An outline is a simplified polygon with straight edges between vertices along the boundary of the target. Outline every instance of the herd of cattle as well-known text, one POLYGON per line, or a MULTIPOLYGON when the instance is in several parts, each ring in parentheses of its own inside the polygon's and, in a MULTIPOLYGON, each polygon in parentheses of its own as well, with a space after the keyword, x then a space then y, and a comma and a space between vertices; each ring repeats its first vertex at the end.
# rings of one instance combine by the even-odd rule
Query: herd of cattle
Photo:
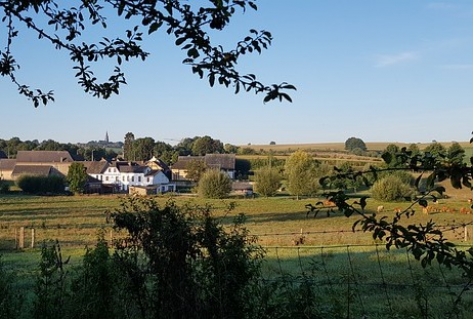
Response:
MULTIPOLYGON (((472 203, 472 199, 468 199, 469 207, 462 207, 458 209, 452 207, 444 206, 440 206, 438 201, 434 201, 432 205, 427 205, 426 207, 422 207, 422 213, 427 215, 433 213, 451 213, 472 214, 473 212, 472 203)), ((306 217, 313 213, 313 217, 317 217, 318 213, 325 210, 328 218, 332 212, 333 214, 337 208, 336 204, 332 201, 328 200, 318 201, 315 205, 311 204, 306 204, 305 207, 307 210, 306 217)), ((376 209, 376 213, 381 213, 386 210, 383 205, 379 205, 376 209)), ((397 207, 393 209, 393 213, 399 213, 403 212, 402 208, 397 207)), ((353 202, 359 205, 361 204, 358 202, 353 202)), ((363 205, 362 210, 364 209, 365 205, 363 205)))

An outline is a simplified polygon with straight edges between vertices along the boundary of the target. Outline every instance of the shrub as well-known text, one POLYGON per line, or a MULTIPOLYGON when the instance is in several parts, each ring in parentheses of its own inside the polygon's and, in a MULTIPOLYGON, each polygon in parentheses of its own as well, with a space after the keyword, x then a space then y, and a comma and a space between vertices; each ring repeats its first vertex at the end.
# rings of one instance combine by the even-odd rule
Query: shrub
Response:
POLYGON ((128 311, 141 313, 143 318, 249 318, 248 314, 254 297, 251 292, 260 274, 260 262, 264 252, 255 240, 242 225, 244 221, 242 214, 235 218, 233 225, 227 225, 225 229, 216 219, 212 218, 209 207, 190 207, 180 208, 170 201, 162 210, 154 201, 137 197, 127 199, 122 206, 122 210, 114 214, 115 227, 129 234, 123 240, 115 243, 114 264, 121 273, 119 287, 125 298, 122 303, 129 303, 128 311))
POLYGON ((7 268, 4 263, 2 255, 0 255, 0 318, 6 318, 13 319, 19 317, 19 312, 22 300, 20 299, 21 295, 15 293, 14 282, 16 279, 13 273, 7 271, 7 268))
POLYGON ((65 182, 63 177, 55 175, 51 176, 40 176, 24 175, 19 177, 17 181, 17 185, 23 192, 34 194, 53 193, 57 194, 64 193, 65 182))
POLYGON ((10 189, 10 185, 8 184, 9 183, 3 180, 0 180, 0 194, 5 194, 9 193, 10 189))
POLYGON ((258 170, 255 174, 255 191, 260 194, 264 196, 270 196, 274 195, 279 188, 281 183, 281 179, 280 175, 277 170, 273 169, 269 167, 265 167, 258 170))
POLYGON ((202 175, 198 185, 198 194, 205 198, 219 199, 228 196, 231 191, 232 187, 231 181, 228 175, 218 170, 211 169, 207 171, 202 175))
POLYGON ((396 175, 389 175, 380 179, 373 184, 371 191, 372 197, 378 200, 383 201, 397 201, 402 200, 406 197, 411 197, 413 194, 413 190, 409 184, 405 183, 401 177, 396 175))

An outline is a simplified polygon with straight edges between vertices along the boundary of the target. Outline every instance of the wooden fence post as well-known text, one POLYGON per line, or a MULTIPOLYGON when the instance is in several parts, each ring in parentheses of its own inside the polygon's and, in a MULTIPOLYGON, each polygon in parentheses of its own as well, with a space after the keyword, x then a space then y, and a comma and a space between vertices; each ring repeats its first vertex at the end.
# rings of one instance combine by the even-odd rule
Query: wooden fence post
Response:
POLYGON ((21 249, 25 248, 24 247, 24 227, 20 227, 19 236, 18 248, 21 249))
POLYGON ((33 227, 31 230, 31 242, 30 247, 33 248, 34 248, 35 244, 35 230, 33 227))

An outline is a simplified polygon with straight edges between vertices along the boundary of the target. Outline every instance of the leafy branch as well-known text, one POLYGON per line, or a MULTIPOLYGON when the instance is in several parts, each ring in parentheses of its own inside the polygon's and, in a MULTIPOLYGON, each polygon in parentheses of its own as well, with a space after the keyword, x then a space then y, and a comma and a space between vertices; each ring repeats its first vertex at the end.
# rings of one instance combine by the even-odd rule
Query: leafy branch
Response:
MULTIPOLYGON (((462 270, 464 275, 472 282, 473 266, 472 258, 473 254, 472 246, 466 251, 457 249, 455 244, 447 240, 431 219, 426 224, 402 226, 399 222, 404 218, 410 218, 414 213, 413 206, 418 205, 427 208, 429 201, 436 201, 439 196, 443 195, 445 188, 434 183, 449 179, 453 187, 457 189, 464 187, 472 188, 472 156, 470 165, 452 160, 443 154, 434 154, 426 153, 413 155, 404 148, 396 154, 398 167, 377 168, 373 167, 365 171, 355 171, 351 170, 344 172, 337 168, 332 176, 323 177, 319 182, 327 188, 341 180, 348 179, 353 180, 362 179, 367 186, 371 185, 365 174, 371 174, 376 178, 382 172, 402 170, 407 170, 420 173, 414 184, 420 192, 421 196, 407 199, 414 201, 404 210, 396 213, 394 217, 390 220, 388 216, 378 218, 375 213, 369 215, 364 212, 367 197, 362 197, 359 202, 349 203, 349 198, 344 191, 327 192, 325 195, 329 201, 333 202, 347 217, 357 214, 362 217, 354 223, 353 230, 359 227, 364 231, 371 232, 374 239, 385 241, 386 248, 405 248, 425 267, 435 261, 449 268, 456 267, 462 270), (429 173, 426 179, 426 189, 421 190, 420 184, 422 176, 425 172, 429 173)), ((393 163, 386 152, 382 157, 386 163, 393 163)))
POLYGON ((183 63, 190 66, 192 71, 202 78, 206 75, 211 87, 216 83, 227 87, 233 85, 237 94, 242 87, 246 92, 265 93, 264 103, 276 99, 292 102, 291 97, 284 91, 297 89, 294 86, 285 82, 278 84, 266 85, 257 80, 254 74, 240 74, 236 67, 238 59, 243 55, 255 52, 260 53, 271 45, 271 32, 250 30, 250 35, 239 41, 234 49, 226 50, 220 45, 213 45, 208 34, 210 30, 222 31, 230 22, 237 9, 244 11, 248 8, 258 10, 254 0, 227 0, 211 1, 209 7, 196 7, 180 1, 156 0, 104 0, 104 4, 110 6, 118 16, 126 20, 136 19, 141 22, 125 32, 125 36, 113 39, 104 37, 97 43, 87 43, 80 40, 86 31, 93 33, 92 27, 107 29, 107 18, 103 13, 107 9, 96 1, 82 0, 78 7, 60 7, 58 1, 0 1, 0 8, 5 12, 1 22, 5 24, 7 35, 7 43, 4 51, 0 50, 0 75, 9 77, 12 82, 16 84, 20 93, 33 101, 35 107, 54 100, 52 91, 45 93, 39 89, 33 90, 17 81, 15 74, 20 67, 12 53, 12 45, 19 34, 14 24, 19 23, 36 33, 39 39, 47 40, 58 50, 65 50, 69 52, 70 59, 74 64, 75 76, 84 91, 97 97, 106 99, 119 92, 121 85, 126 84, 125 74, 119 69, 122 63, 131 59, 146 59, 150 54, 144 51, 141 44, 145 33, 149 36, 160 29, 165 29, 166 33, 175 38, 175 45, 187 52, 183 63), (105 81, 99 81, 92 68, 92 64, 107 58, 117 60, 111 74, 105 81), (41 15, 47 18, 47 26, 41 27, 37 23, 42 20, 41 15))

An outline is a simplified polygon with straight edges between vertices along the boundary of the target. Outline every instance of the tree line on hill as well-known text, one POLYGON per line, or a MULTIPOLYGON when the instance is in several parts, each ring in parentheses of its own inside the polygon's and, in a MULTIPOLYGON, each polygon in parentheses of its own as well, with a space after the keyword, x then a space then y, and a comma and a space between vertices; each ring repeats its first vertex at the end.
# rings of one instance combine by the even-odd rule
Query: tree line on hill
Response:
POLYGON ((29 151, 33 150, 44 151, 67 151, 74 155, 79 156, 86 160, 99 160, 102 158, 109 159, 121 157, 125 160, 134 161, 143 161, 148 160, 154 156, 161 159, 169 165, 177 161, 178 156, 186 156, 190 155, 197 156, 208 154, 221 153, 219 154, 230 153, 235 154, 239 152, 239 147, 229 144, 223 144, 220 140, 212 138, 208 136, 196 136, 192 138, 184 138, 178 144, 174 146, 163 141, 156 141, 150 137, 145 137, 135 138, 134 133, 128 132, 125 136, 123 142, 90 141, 86 143, 61 143, 50 139, 40 142, 36 139, 23 141, 19 137, 14 137, 8 140, 0 139, 0 151, 3 151, 8 158, 15 158, 18 151, 29 151))

